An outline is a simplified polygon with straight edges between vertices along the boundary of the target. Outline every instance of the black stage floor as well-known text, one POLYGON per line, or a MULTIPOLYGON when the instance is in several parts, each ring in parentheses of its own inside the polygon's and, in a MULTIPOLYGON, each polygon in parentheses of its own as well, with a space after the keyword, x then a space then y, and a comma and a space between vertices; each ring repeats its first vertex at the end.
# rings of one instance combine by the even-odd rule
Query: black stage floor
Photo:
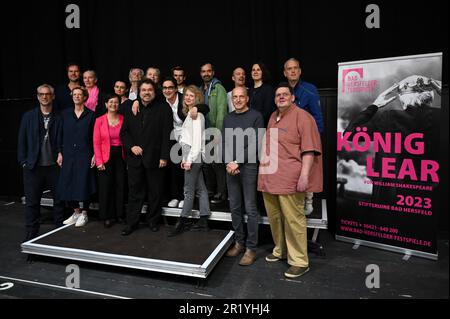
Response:
MULTIPOLYGON (((261 302, 277 299, 377 299, 388 298, 405 299, 418 298, 449 299, 449 274, 448 239, 439 240, 439 261, 434 261, 413 257, 404 261, 402 255, 366 247, 352 248, 351 244, 335 241, 333 235, 325 230, 321 230, 318 241, 325 247, 326 256, 320 256, 310 253, 310 272, 297 279, 286 279, 283 274, 287 267, 285 262, 267 263, 263 257, 270 252, 273 246, 269 226, 260 225, 260 244, 257 261, 250 267, 238 266, 239 259, 223 257, 206 280, 175 275, 80 262, 75 262, 47 257, 38 257, 31 263, 26 263, 26 256, 20 252, 20 246, 24 233, 24 219, 23 206, 18 203, 9 204, 0 202, 0 298, 10 299, 21 298, 69 299, 80 298, 133 298, 197 300, 226 299, 256 299, 261 302), (71 263, 76 263, 80 270, 80 290, 66 289, 66 281, 70 273, 66 273, 66 267, 71 263), (377 265, 380 270, 380 288, 366 288, 366 267, 371 264, 377 265), (10 289, 8 283, 14 284, 10 289)), ((232 224, 225 222, 214 222, 213 227, 229 230, 232 224)), ((119 225, 109 230, 117 234, 118 241, 125 240, 120 235, 120 229, 119 225)), ((53 226, 49 223, 43 223, 41 233, 49 232, 53 226)), ((49 216, 49 210, 43 209, 43 219, 49 216)), ((166 234, 162 231, 160 240, 165 240, 166 234)), ((139 232, 150 230, 142 228, 139 232)), ((181 245, 176 249, 183 249, 181 245)))
POLYGON ((227 232, 218 230, 212 230, 208 232, 185 232, 175 237, 168 238, 167 234, 172 229, 171 225, 166 227, 162 226, 159 232, 152 232, 146 227, 142 227, 128 236, 119 236, 124 226, 117 224, 106 230, 100 222, 96 221, 87 224, 86 226, 77 228, 72 226, 36 241, 36 244, 84 250, 89 250, 108 254, 127 255, 152 259, 167 260, 182 263, 202 264, 211 254, 222 241, 227 232))

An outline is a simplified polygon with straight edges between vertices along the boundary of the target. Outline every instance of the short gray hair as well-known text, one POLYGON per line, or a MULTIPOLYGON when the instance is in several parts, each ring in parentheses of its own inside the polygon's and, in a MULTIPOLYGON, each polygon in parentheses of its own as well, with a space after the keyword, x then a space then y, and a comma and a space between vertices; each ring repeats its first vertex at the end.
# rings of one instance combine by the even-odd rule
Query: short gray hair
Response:
POLYGON ((37 93, 39 93, 40 90, 44 88, 48 88, 51 92, 53 96, 54 94, 54 90, 53 86, 52 86, 48 84, 44 84, 40 85, 37 89, 37 93))
POLYGON ((93 70, 85 70, 87 71, 83 72, 83 77, 85 73, 91 73, 94 77, 94 78, 98 80, 98 78, 96 72, 93 70))

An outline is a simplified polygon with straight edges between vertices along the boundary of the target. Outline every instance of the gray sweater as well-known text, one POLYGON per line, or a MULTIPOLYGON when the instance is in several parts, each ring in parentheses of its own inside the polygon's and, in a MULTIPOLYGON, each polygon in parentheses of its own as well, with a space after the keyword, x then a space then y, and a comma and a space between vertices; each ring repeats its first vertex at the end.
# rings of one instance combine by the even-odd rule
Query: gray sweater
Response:
POLYGON ((260 143, 258 139, 262 138, 257 129, 264 129, 264 120, 261 113, 253 109, 250 109, 243 113, 237 113, 234 111, 225 116, 224 121, 222 135, 222 155, 225 165, 235 160, 239 165, 246 164, 257 164, 258 154, 260 143))

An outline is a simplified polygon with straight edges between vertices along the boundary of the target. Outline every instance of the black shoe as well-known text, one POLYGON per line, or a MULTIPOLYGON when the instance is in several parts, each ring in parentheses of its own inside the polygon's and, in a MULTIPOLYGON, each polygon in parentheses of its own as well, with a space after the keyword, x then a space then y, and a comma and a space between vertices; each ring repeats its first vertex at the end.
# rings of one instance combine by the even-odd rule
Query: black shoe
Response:
POLYGON ((158 232, 159 230, 159 225, 157 224, 149 224, 149 227, 152 232, 158 232))
POLYGON ((170 232, 169 231, 168 237, 173 237, 180 234, 189 229, 189 222, 188 218, 184 217, 181 217, 177 222, 174 229, 170 232))
POLYGON ((192 226, 191 229, 193 231, 209 231, 209 228, 207 220, 208 220, 208 217, 200 217, 200 218, 197 223, 192 226))
POLYGON ((225 195, 221 193, 217 193, 210 202, 213 204, 220 204, 222 203, 227 199, 225 195))
POLYGON ((134 232, 136 229, 136 227, 128 226, 122 230, 121 235, 123 236, 127 236, 134 232))

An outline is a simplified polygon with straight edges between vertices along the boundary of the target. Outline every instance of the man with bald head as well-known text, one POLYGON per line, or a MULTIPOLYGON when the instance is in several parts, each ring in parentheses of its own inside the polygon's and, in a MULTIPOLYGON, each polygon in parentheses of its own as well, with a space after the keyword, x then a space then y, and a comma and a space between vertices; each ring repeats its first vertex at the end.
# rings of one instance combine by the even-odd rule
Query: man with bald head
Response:
POLYGON ((256 193, 258 170, 258 129, 264 128, 264 120, 262 114, 254 109, 250 109, 248 105, 249 99, 246 88, 238 86, 232 92, 233 105, 236 107, 234 111, 225 116, 222 136, 223 150, 223 157, 227 173, 226 178, 228 190, 230 209, 232 216, 232 224, 235 231, 235 245, 225 254, 230 257, 234 257, 245 252, 239 263, 241 266, 249 266, 256 260, 256 250, 258 242, 258 235, 259 213, 257 208, 256 193), (247 236, 244 229, 244 213, 248 215, 247 228, 247 236))
MULTIPOLYGON (((287 79, 290 87, 294 90, 295 99, 295 103, 297 106, 311 114, 315 120, 317 126, 321 135, 325 132, 324 124, 320 101, 320 97, 316 86, 300 79, 302 72, 299 60, 291 58, 284 63, 284 75, 287 79)), ((313 193, 310 192, 306 194, 305 205, 305 214, 310 215, 313 211, 313 193)))
MULTIPOLYGON (((209 107, 210 111, 207 118, 208 126, 210 129, 214 128, 222 132, 224 118, 227 113, 227 94, 225 89, 219 80, 215 76, 215 71, 214 66, 210 63, 204 63, 200 69, 200 75, 203 81, 201 88, 203 95, 204 93, 205 102, 209 107)), ((218 163, 214 149, 211 155, 214 160, 212 163, 205 163, 204 168, 205 180, 209 195, 212 196, 211 203, 214 204, 222 204, 227 198, 226 192, 225 168, 223 163, 218 163)), ((217 137, 214 137, 211 142, 211 145, 217 145, 218 141, 217 137)))
MULTIPOLYGON (((245 71, 242 67, 238 67, 233 70, 232 79, 235 85, 235 88, 240 87, 246 88, 245 85, 246 79, 246 75, 245 71)), ((228 108, 228 112, 230 113, 234 111, 235 109, 233 102, 232 95, 232 91, 231 91, 227 93, 228 108)))

